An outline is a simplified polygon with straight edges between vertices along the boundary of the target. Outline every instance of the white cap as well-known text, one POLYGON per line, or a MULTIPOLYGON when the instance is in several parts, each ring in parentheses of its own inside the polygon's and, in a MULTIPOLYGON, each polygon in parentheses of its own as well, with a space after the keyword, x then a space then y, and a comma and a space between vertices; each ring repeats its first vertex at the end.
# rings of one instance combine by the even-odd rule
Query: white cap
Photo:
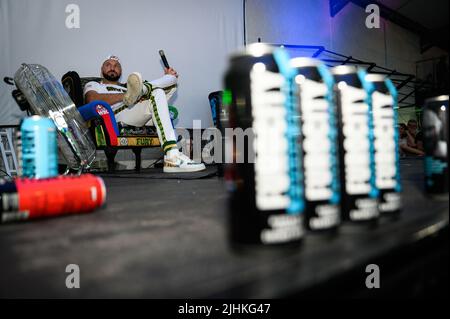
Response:
POLYGON ((104 60, 102 64, 106 62, 108 60, 114 60, 120 63, 120 61, 119 57, 118 57, 115 55, 111 55, 107 56, 104 60))

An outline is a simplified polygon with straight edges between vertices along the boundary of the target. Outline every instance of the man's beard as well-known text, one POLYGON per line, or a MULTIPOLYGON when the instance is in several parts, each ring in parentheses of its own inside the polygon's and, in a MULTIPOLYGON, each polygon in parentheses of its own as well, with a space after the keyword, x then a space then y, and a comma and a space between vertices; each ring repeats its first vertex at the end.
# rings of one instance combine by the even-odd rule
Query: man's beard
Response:
POLYGON ((103 73, 103 77, 107 80, 113 82, 115 82, 119 80, 120 76, 121 75, 116 73, 116 75, 115 76, 111 76, 107 74, 103 73))

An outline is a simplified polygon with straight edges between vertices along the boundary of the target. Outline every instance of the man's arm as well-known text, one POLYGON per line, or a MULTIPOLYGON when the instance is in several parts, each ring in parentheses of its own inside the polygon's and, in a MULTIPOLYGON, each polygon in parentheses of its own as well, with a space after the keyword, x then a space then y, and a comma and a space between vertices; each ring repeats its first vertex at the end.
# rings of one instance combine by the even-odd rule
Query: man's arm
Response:
POLYGON ((412 136, 412 134, 408 131, 406 131, 407 137, 407 142, 408 146, 413 147, 413 148, 417 147, 414 136, 412 136))
POLYGON ((418 149, 411 147, 407 145, 400 145, 400 149, 402 150, 406 153, 422 156, 425 155, 424 152, 418 149))
POLYGON ((424 151, 423 140, 423 134, 421 130, 420 132, 418 132, 415 138, 416 148, 422 151, 424 151))
POLYGON ((85 100, 87 104, 95 100, 100 100, 105 102, 111 105, 113 105, 119 102, 123 102, 124 93, 120 93, 110 94, 107 93, 103 94, 98 93, 95 91, 88 91, 85 96, 85 100))
POLYGON ((153 87, 166 88, 177 84, 177 81, 179 76, 177 72, 177 71, 172 68, 164 68, 164 76, 158 79, 150 81, 149 82, 153 87))

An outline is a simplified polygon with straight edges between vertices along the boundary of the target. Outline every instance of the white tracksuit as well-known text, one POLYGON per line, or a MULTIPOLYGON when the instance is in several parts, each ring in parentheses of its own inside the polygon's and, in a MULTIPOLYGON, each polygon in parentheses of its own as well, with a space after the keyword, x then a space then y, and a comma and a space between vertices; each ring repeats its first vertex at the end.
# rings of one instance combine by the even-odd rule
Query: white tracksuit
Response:
MULTIPOLYGON (((111 106, 115 114, 116 120, 125 124, 138 127, 146 125, 156 125, 158 136, 162 147, 165 152, 170 149, 176 147, 176 136, 171 121, 168 106, 168 101, 176 91, 177 77, 167 74, 156 80, 149 82, 153 88, 150 99, 142 101, 130 107, 123 108, 123 102, 117 103, 111 106), (122 109, 119 113, 115 113, 118 109, 122 109)), ((118 85, 106 84, 95 82, 88 82, 84 89, 84 95, 89 91, 93 90, 100 94, 107 94, 122 93, 126 92, 126 88, 118 85)))

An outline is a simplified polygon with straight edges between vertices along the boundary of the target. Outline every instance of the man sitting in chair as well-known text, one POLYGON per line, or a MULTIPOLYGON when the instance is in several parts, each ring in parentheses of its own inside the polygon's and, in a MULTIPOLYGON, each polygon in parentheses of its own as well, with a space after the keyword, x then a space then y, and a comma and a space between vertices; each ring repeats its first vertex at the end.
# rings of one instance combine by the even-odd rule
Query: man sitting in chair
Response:
POLYGON ((168 100, 175 90, 175 89, 170 90, 167 97, 164 89, 176 86, 178 76, 177 72, 171 68, 165 68, 165 76, 151 82, 143 81, 140 73, 134 72, 128 76, 126 87, 118 82, 122 73, 122 68, 118 56, 108 56, 102 65, 101 70, 102 79, 100 83, 93 81, 86 84, 84 88, 84 93, 86 104, 96 100, 101 100, 110 104, 117 121, 132 126, 141 127, 152 122, 155 124, 160 143, 164 152, 164 166, 163 171, 168 173, 200 171, 206 169, 204 164, 195 162, 178 150, 174 129, 171 122, 168 105, 168 100))

